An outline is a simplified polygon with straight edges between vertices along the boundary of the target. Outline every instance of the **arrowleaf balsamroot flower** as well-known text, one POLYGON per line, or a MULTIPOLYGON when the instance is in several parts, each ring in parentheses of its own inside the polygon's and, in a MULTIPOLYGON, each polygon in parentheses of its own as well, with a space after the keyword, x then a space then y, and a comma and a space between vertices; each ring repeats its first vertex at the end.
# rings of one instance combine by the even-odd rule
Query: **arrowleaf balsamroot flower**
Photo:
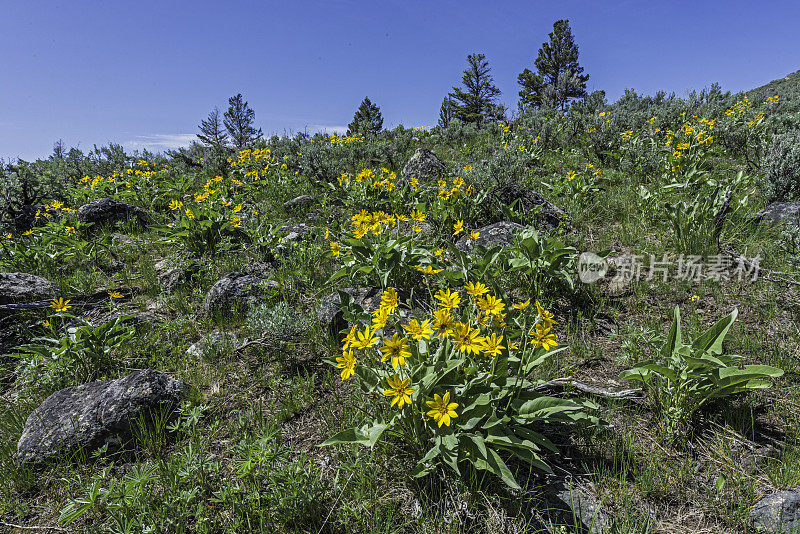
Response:
POLYGON ((450 426, 451 419, 453 419, 457 417, 455 410, 459 405, 456 403, 450 403, 450 392, 446 392, 442 397, 438 394, 434 394, 434 401, 426 401, 426 403, 431 410, 428 411, 426 415, 434 419, 440 428, 443 424, 446 426, 450 426))
POLYGON ((406 404, 411 404, 411 400, 410 396, 415 390, 409 387, 410 383, 410 379, 408 378, 401 380, 397 374, 394 374, 393 376, 387 379, 389 389, 384 390, 384 395, 387 396, 392 397, 391 404, 392 407, 396 405, 401 409, 406 404))
POLYGON ((108 294, 111 298, 118 299, 124 298, 123 297, 123 296, 120 292, 116 291, 109 291, 108 294))
POLYGON ((463 323, 458 323, 455 327, 455 332, 453 336, 453 342, 460 352, 478 354, 482 351, 484 338, 480 336, 480 329, 476 328, 472 328, 469 324, 463 323))
POLYGON ((503 340, 503 335, 498 336, 496 333, 492 333, 491 335, 484 338, 483 345, 483 349, 484 353, 488 356, 494 357, 498 356, 505 347, 501 344, 503 340))
POLYGON ((464 224, 463 220, 458 220, 454 225, 453 229, 454 227, 453 236, 457 235, 463 231, 464 231, 464 224))
POLYGON ((58 299, 53 299, 49 306, 49 307, 53 308, 55 312, 64 312, 73 306, 67 305, 71 300, 65 300, 62 298, 58 299))
POLYGON ((513 309, 523 310, 530 306, 531 302, 529 297, 525 302, 512 304, 513 309))
POLYGON ((541 305, 537 300, 535 303, 538 313, 546 329, 549 330, 555 322, 554 317, 552 313, 544 309, 541 305))
POLYGON ((398 306, 398 294, 394 288, 389 288, 383 293, 380 306, 389 310, 389 313, 392 313, 398 306))
POLYGON ((340 245, 336 242, 331 241, 330 244, 331 251, 334 257, 339 257, 341 252, 340 245))
POLYGON ((368 325, 363 332, 356 332, 356 337, 351 343, 351 347, 358 349, 366 349, 374 345, 377 340, 375 336, 375 330, 371 330, 368 325))
POLYGON ((529 334, 534 338, 535 345, 544 347, 548 351, 558 346, 556 339, 557 336, 551 332, 551 327, 546 327, 541 323, 535 326, 535 330, 529 334))
POLYGON ((356 363, 356 359, 353 354, 352 350, 348 350, 350 351, 344 352, 342 356, 336 358, 337 364, 337 368, 342 368, 341 376, 342 380, 346 380, 351 377, 354 373, 354 368, 356 363))
POLYGON ((436 335, 444 339, 448 339, 453 335, 455 326, 455 320, 449 309, 443 308, 438 308, 433 313, 434 316, 433 325, 436 335))
POLYGON ((449 288, 446 290, 441 290, 436 294, 434 296, 435 299, 439 301, 437 306, 447 309, 455 309, 459 307, 460 301, 460 295, 456 292, 452 292, 449 288))
POLYGON ((430 339, 430 336, 433 332, 429 325, 431 320, 425 320, 420 324, 417 319, 412 319, 409 323, 403 326, 404 330, 416 341, 419 341, 423 339, 430 339))
POLYGON ((412 356, 405 337, 399 337, 396 332, 391 339, 383 337, 384 344, 380 349, 383 355, 380 361, 386 361, 391 358, 392 367, 396 369, 399 365, 401 367, 405 365, 405 358, 412 356))
POLYGON ((488 288, 484 284, 480 282, 473 284, 472 282, 468 282, 465 286, 467 294, 474 297, 479 297, 489 292, 488 288))

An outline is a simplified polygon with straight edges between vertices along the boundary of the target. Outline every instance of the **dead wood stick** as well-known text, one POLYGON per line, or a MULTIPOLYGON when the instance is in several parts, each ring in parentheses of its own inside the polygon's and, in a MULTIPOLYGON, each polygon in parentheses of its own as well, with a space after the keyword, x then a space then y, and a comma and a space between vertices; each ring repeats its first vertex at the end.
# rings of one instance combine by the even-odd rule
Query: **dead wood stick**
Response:
POLYGON ((533 387, 532 390, 536 391, 551 390, 555 389, 562 390, 573 388, 581 392, 600 397, 612 399, 630 399, 642 397, 642 389, 632 389, 619 391, 617 392, 595 387, 567 378, 558 378, 533 387))

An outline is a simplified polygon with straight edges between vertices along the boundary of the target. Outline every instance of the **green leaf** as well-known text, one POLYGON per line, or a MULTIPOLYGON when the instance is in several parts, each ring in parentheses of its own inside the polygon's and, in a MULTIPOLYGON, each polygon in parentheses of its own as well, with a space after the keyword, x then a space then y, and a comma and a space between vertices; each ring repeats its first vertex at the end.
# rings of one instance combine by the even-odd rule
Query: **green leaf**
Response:
POLYGON ((734 309, 729 315, 721 319, 707 331, 693 341, 692 348, 697 351, 707 352, 711 354, 721 354, 722 350, 722 344, 727 333, 732 324, 738 316, 738 309, 734 309))
POLYGON ((661 350, 662 357, 666 360, 670 358, 678 345, 682 344, 681 338, 680 315, 679 307, 676 305, 674 309, 674 318, 666 341, 661 350))

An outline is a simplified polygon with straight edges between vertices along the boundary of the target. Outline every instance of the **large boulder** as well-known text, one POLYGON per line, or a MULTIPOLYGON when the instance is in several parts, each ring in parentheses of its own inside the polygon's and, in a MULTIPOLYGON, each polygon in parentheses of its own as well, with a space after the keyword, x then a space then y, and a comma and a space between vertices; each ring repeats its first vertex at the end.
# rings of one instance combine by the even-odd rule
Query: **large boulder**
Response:
POLYGON ((252 268, 250 273, 246 272, 233 272, 224 276, 211 287, 204 300, 203 310, 206 314, 229 313, 235 309, 241 312, 245 312, 252 306, 274 295, 279 288, 278 282, 267 279, 265 269, 252 268))
POLYGON ((486 248, 490 248, 498 245, 505 246, 511 245, 515 242, 517 233, 525 228, 517 223, 506 221, 501 221, 477 229, 480 235, 476 240, 469 239, 467 234, 456 243, 456 247, 463 252, 470 253, 474 250, 476 245, 480 245, 486 248))
POLYGON ((759 500, 750 510, 750 517, 758 531, 773 534, 786 534, 800 532, 800 490, 795 489, 781 491, 768 495, 759 500))
POLYGON ((764 209, 757 213, 755 217, 760 221, 775 224, 788 224, 786 223, 800 224, 800 201, 795 201, 791 202, 776 202, 771 204, 764 209))
MULTIPOLYGON (((318 313, 318 318, 320 325, 334 335, 343 329, 348 326, 348 324, 341 309, 341 298, 338 291, 327 296, 322 303, 318 313)), ((383 291, 379 288, 368 288, 345 288, 338 290, 350 295, 355 303, 359 304, 365 311, 371 313, 380 307, 383 291)))
POLYGON ((58 293, 57 289, 53 283, 41 277, 27 273, 9 272, 4 273, 0 273, 0 304, 14 304, 54 298, 58 293))
POLYGON ((545 231, 552 231, 560 226, 569 224, 569 218, 565 211, 548 201, 537 192, 531 189, 523 189, 512 186, 496 187, 490 191, 481 207, 486 218, 490 220, 504 215, 503 206, 513 207, 518 212, 524 214, 535 213, 535 224, 538 229, 545 231))
POLYGON ((434 153, 427 149, 419 148, 414 153, 409 159, 402 170, 402 177, 407 180, 414 178, 421 180, 434 180, 442 177, 446 170, 445 164, 434 153))
POLYGON ((80 450, 90 452, 107 444, 114 449, 120 449, 129 440, 140 417, 149 418, 177 407, 184 396, 186 387, 183 382, 170 378, 154 370, 139 370, 117 380, 100 380, 60 390, 54 393, 29 415, 18 443, 15 459, 22 464, 39 464, 50 460, 61 459, 80 450))
POLYGON ((96 226, 111 226, 118 222, 133 219, 141 224, 145 224, 149 219, 149 215, 144 209, 111 199, 107 198, 102 198, 98 200, 81 206, 77 211, 76 215, 78 220, 84 223, 92 223, 96 226))

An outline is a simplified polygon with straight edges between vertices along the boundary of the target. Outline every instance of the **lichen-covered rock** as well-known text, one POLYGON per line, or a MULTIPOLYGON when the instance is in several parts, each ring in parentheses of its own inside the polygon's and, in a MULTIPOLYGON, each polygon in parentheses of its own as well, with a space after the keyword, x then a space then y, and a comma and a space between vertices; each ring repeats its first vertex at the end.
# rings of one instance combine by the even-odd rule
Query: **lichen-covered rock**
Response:
POLYGON ((145 224, 149 219, 149 215, 144 209, 111 199, 107 198, 103 198, 81 206, 77 211, 76 216, 78 220, 84 223, 92 223, 96 226, 110 226, 118 222, 130 219, 134 219, 140 224, 145 224))
POLYGON ((434 153, 427 149, 422 148, 418 148, 406 163, 402 170, 402 178, 407 179, 416 178, 420 180, 434 180, 440 178, 446 171, 446 165, 434 153))
POLYGON ((771 204, 756 214, 756 218, 761 221, 776 224, 784 224, 789 223, 800 224, 800 201, 794 201, 792 202, 776 202, 771 204))
POLYGON ((471 253, 477 244, 486 248, 490 248, 499 245, 504 246, 508 246, 515 243, 517 233, 525 228, 517 223, 506 221, 501 221, 477 229, 480 235, 478 239, 472 240, 467 236, 462 237, 455 245, 460 250, 467 253, 471 253))
POLYGON ((0 304, 14 304, 54 298, 57 294, 57 289, 53 283, 41 277, 26 273, 10 272, 0 273, 0 304))
POLYGON ((800 490, 795 489, 781 491, 768 495, 759 500, 750 510, 751 520, 758 531, 773 534, 787 534, 800 532, 800 490))
POLYGON ((315 203, 316 199, 310 195, 301 195, 283 203, 283 208, 288 211, 299 210, 306 208, 315 203))
MULTIPOLYGON (((318 313, 318 319, 321 326, 333 334, 336 334, 348 325, 340 308, 341 300, 338 291, 331 294, 323 301, 318 313)), ((352 296, 354 301, 358 304, 366 311, 370 313, 379 307, 384 292, 379 288, 344 288, 340 290, 352 296)))
POLYGON ((193 277, 199 273, 200 265, 195 261, 190 262, 176 266, 172 266, 168 261, 162 260, 155 265, 158 283, 163 291, 167 292, 171 292, 188 283, 193 277))
POLYGON ((590 489, 580 481, 571 477, 562 479, 551 479, 543 487, 543 493, 540 497, 542 502, 538 503, 535 513, 543 516, 544 523, 551 527, 556 528, 566 525, 577 528, 576 532, 585 532, 591 534, 606 534, 612 531, 612 521, 602 504, 590 489))
POLYGON ((122 447, 131 437, 132 430, 140 416, 149 418, 162 411, 176 408, 184 396, 186 387, 183 382, 170 378, 154 370, 139 370, 117 380, 100 380, 56 391, 30 414, 18 443, 15 460, 23 464, 39 464, 51 460, 63 458, 82 449, 89 452, 107 444, 114 449, 122 447))
POLYGON ((233 272, 226 275, 213 285, 205 297, 203 308, 205 314, 228 313, 235 309, 241 312, 245 312, 252 306, 274 295, 279 288, 277 282, 266 279, 258 274, 249 274, 245 272, 233 272))
POLYGON ((278 235, 291 242, 303 240, 312 230, 312 226, 304 223, 300 223, 292 225, 287 225, 283 226, 278 229, 278 235))
POLYGON ((234 349, 238 340, 234 334, 225 332, 212 332, 206 336, 202 337, 187 349, 186 354, 197 358, 201 358, 211 353, 216 350, 222 350, 226 348, 234 349))

